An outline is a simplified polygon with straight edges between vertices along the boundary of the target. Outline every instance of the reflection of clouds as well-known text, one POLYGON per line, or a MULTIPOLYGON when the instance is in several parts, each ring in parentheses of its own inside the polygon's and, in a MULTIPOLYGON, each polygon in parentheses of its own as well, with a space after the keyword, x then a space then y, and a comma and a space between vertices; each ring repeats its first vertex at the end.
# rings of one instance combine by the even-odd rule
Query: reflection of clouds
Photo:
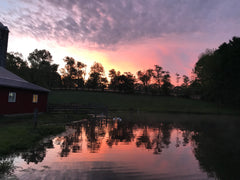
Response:
POLYGON ((169 34, 186 34, 202 32, 210 33, 216 30, 225 28, 228 24, 233 30, 239 27, 238 19, 240 15, 240 11, 238 11, 240 4, 237 0, 227 1, 220 1, 216 0, 208 1, 194 0, 196 1, 162 0, 158 0, 144 1, 140 0, 132 1, 125 0, 117 1, 108 0, 104 1, 96 1, 74 0, 70 1, 60 0, 45 0, 39 1, 27 0, 22 0, 19 2, 15 2, 14 6, 9 4, 6 10, 5 8, 2 15, 6 16, 3 23, 9 25, 11 30, 22 34, 31 35, 36 38, 50 39, 59 41, 75 43, 86 42, 98 47, 106 48, 121 43, 125 43, 139 39, 163 37, 169 34))

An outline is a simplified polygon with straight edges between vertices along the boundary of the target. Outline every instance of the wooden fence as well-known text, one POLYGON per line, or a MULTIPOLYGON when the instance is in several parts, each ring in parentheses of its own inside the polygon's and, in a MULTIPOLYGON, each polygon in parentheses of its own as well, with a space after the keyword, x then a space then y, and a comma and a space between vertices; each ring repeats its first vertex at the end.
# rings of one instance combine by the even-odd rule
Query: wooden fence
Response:
POLYGON ((108 108, 106 106, 98 105, 89 105, 71 104, 49 104, 47 110, 48 112, 53 113, 87 113, 96 114, 100 114, 102 113, 106 115, 108 114, 108 108))

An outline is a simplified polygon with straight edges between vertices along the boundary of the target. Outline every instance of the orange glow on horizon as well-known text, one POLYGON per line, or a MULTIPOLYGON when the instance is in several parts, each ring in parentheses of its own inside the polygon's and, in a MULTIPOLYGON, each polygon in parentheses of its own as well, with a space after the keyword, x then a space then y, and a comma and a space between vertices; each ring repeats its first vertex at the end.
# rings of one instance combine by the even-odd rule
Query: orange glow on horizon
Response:
POLYGON ((125 72, 130 72, 137 77, 136 75, 137 71, 142 70, 146 70, 150 68, 154 68, 154 65, 159 65, 163 67, 163 70, 169 71, 171 76, 171 83, 177 86, 175 73, 179 73, 181 76, 184 75, 191 76, 192 67, 193 68, 197 58, 195 54, 195 46, 191 43, 187 44, 177 39, 152 39, 144 40, 126 45, 119 45, 115 50, 109 49, 88 49, 85 47, 71 45, 62 46, 55 42, 51 42, 47 40, 42 40, 40 41, 30 37, 10 36, 9 46, 8 50, 22 53, 25 60, 26 60, 29 54, 35 49, 44 49, 49 50, 53 57, 54 63, 59 64, 59 70, 65 66, 63 60, 66 56, 73 57, 76 61, 80 61, 87 65, 86 70, 86 75, 85 79, 87 79, 89 75, 90 69, 94 62, 98 62, 102 64, 104 68, 105 72, 105 76, 108 78, 109 70, 114 69, 121 72, 122 74, 125 72), (183 53, 184 49, 188 49, 190 53, 186 54, 183 53), (22 45, 24 41, 24 47, 22 45))

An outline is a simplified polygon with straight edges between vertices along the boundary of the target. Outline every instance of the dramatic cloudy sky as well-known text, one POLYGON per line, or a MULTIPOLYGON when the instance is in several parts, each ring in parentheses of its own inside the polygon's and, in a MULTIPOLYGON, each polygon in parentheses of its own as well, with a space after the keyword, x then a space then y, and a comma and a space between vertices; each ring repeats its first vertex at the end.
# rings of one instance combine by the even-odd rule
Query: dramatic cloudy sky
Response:
POLYGON ((129 71, 136 74, 136 71, 151 68, 156 64, 162 66, 165 70, 169 70, 175 80, 174 74, 177 73, 189 75, 200 54, 207 48, 216 48, 222 43, 229 40, 234 36, 240 36, 240 0, 36 0, 0 0, 0 21, 10 29, 10 35, 8 51, 21 52, 25 57, 36 48, 49 50, 52 54, 55 62, 63 66, 63 58, 66 56, 71 56, 80 61, 84 62, 90 67, 94 61, 102 63, 107 71, 112 67, 122 72, 129 71))

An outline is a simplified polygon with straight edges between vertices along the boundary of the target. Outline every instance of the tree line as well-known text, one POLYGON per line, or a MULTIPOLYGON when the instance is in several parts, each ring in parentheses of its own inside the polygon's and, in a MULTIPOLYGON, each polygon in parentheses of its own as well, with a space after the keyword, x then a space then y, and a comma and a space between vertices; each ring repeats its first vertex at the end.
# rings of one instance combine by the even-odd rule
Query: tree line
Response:
POLYGON ((177 86, 174 86, 171 82, 171 76, 169 72, 159 65, 154 65, 154 67, 146 70, 139 70, 136 74, 136 76, 130 72, 126 72, 122 73, 112 68, 108 73, 108 79, 105 73, 104 66, 100 63, 96 62, 91 66, 88 79, 85 78, 87 74, 86 69, 86 64, 76 60, 74 58, 67 56, 63 59, 65 66, 58 71, 59 65, 54 63, 50 52, 44 49, 40 50, 36 49, 30 53, 25 61, 20 53, 7 53, 7 57, 6 68, 24 79, 28 81, 50 89, 59 88, 78 88, 99 89, 103 90, 107 88, 110 90, 126 93, 134 93, 138 92, 142 93, 164 95, 174 95, 179 96, 200 98, 221 103, 240 104, 240 37, 234 37, 227 43, 225 42, 219 46, 219 48, 211 50, 208 49, 200 55, 198 60, 193 69, 194 78, 190 78, 185 75, 181 76, 177 73, 175 74, 176 78, 177 86), (179 85, 179 80, 182 79, 182 84, 179 85))
POLYGON ((44 49, 42 50, 35 49, 34 51, 29 54, 27 60, 24 60, 22 55, 19 53, 7 53, 7 59, 6 68, 24 79, 28 81, 44 87, 49 89, 60 88, 78 88, 99 89, 103 90, 107 88, 111 90, 117 91, 125 93, 130 93, 139 92, 156 94, 169 95, 171 90, 174 86, 171 83, 171 77, 169 72, 164 70, 161 66, 155 64, 154 68, 143 71, 139 70, 136 76, 130 72, 126 72, 122 73, 112 68, 108 73, 108 79, 105 73, 104 66, 100 63, 96 62, 91 66, 89 74, 88 79, 85 79, 87 73, 86 70, 86 64, 76 60, 72 57, 66 56, 63 60, 66 66, 58 71, 59 65, 53 63, 52 55, 49 51, 44 49))

